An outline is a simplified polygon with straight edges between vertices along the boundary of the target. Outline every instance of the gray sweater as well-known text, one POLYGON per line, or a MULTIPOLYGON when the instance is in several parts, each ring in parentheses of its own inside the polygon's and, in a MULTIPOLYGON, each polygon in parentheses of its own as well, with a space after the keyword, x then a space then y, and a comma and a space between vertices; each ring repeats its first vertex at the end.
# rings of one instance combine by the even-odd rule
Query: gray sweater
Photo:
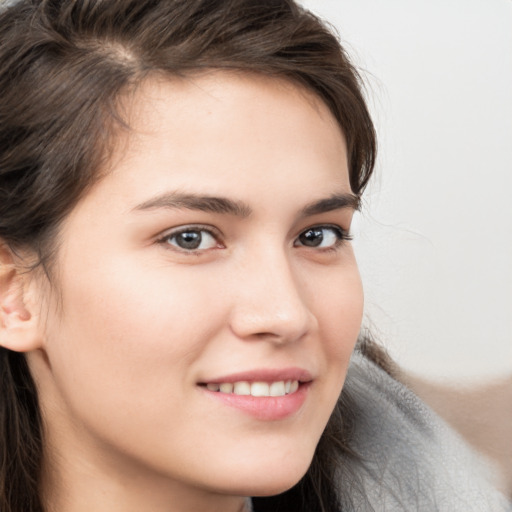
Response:
POLYGON ((353 469, 354 477, 350 482, 340 481, 339 490, 341 496, 350 496, 351 508, 358 512, 499 512, 512 510, 502 495, 496 491, 487 479, 485 464, 465 444, 458 435, 439 418, 413 393, 360 354, 354 353, 345 385, 356 403, 356 423, 355 434, 351 447, 364 458, 365 464, 353 469))

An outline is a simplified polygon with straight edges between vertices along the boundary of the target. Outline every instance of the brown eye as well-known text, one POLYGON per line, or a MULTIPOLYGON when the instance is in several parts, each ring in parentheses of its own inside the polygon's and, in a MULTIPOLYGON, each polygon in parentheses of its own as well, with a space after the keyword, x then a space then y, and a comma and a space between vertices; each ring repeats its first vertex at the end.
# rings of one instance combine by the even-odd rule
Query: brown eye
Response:
POLYGON ((317 247, 323 243, 324 237, 323 228, 312 228, 300 234, 298 239, 302 245, 310 247, 317 247))
POLYGON ((340 227, 336 226, 316 226, 308 229, 302 232, 298 237, 294 245, 316 248, 326 248, 324 249, 334 248, 340 244, 344 240, 350 240, 351 238, 347 232, 340 227))

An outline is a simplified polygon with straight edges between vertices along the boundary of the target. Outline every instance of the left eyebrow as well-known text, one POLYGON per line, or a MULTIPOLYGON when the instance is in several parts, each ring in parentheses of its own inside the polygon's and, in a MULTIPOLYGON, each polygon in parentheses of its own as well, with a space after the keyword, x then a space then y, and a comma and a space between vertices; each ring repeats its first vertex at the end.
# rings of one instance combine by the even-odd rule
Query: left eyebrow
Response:
POLYGON ((301 212, 303 217, 311 216, 339 209, 343 209, 347 208, 355 210, 359 210, 360 206, 360 198, 354 194, 348 193, 344 193, 340 194, 334 194, 327 198, 316 201, 309 204, 304 207, 301 212))

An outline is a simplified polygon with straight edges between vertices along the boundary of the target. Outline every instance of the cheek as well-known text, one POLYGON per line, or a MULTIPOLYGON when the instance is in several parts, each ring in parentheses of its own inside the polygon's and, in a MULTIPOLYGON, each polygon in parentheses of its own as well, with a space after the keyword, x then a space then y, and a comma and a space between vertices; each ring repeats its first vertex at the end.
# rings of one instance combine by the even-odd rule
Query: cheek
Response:
POLYGON ((333 279, 329 284, 325 283, 323 298, 318 306, 318 319, 320 327, 322 344, 326 366, 325 376, 327 380, 325 397, 326 401, 325 410, 332 410, 338 398, 344 383, 350 360, 353 351, 360 331, 363 313, 364 300, 362 284, 355 262, 339 274, 339 279, 333 279))
POLYGON ((315 307, 319 324, 323 333, 323 338, 327 340, 327 349, 335 355, 337 354, 345 359, 347 354, 351 354, 359 333, 363 316, 364 298, 362 284, 355 260, 348 264, 339 272, 321 284, 322 293, 317 295, 315 307))
POLYGON ((171 377, 176 388, 188 377, 183 372, 199 355, 204 345, 221 326, 222 313, 213 311, 209 282, 158 268, 145 268, 117 259, 115 265, 103 264, 90 273, 69 277, 62 291, 64 308, 49 339, 49 356, 58 378, 67 379, 60 386, 67 390, 76 384, 107 395, 112 390, 135 398, 154 391, 151 387, 158 388, 158 379, 162 379, 169 386, 171 377))
POLYGON ((222 305, 211 300, 210 282, 160 268, 145 268, 116 260, 116 265, 109 266, 104 262, 92 272, 67 279, 62 289, 63 310, 49 322, 47 350, 51 368, 52 391, 48 395, 55 405, 50 406, 55 415, 53 421, 66 425, 79 425, 94 438, 101 439, 105 446, 117 447, 141 460, 172 460, 169 450, 175 450, 177 445, 189 446, 194 425, 190 423, 188 429, 181 428, 173 419, 180 416, 187 407, 200 424, 205 424, 200 412, 193 409, 195 399, 194 370, 206 346, 222 327, 222 305), (166 452, 162 446, 170 447, 166 452))

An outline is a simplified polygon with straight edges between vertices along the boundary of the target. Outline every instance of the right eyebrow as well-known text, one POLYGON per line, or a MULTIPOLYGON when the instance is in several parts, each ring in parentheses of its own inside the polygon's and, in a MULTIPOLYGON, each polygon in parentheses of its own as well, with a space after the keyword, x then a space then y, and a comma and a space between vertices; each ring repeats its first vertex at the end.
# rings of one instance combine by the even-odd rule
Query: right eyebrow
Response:
POLYGON ((168 192, 149 199, 134 207, 131 211, 138 211, 153 210, 162 208, 167 209, 186 209, 195 210, 213 213, 228 214, 244 218, 249 216, 252 212, 251 208, 243 202, 237 201, 222 197, 192 194, 187 194, 172 192, 168 192))
POLYGON ((352 193, 338 193, 332 195, 329 197, 316 201, 305 206, 302 211, 303 216, 311 216, 339 209, 343 209, 347 208, 355 210, 360 210, 360 198, 352 193))

